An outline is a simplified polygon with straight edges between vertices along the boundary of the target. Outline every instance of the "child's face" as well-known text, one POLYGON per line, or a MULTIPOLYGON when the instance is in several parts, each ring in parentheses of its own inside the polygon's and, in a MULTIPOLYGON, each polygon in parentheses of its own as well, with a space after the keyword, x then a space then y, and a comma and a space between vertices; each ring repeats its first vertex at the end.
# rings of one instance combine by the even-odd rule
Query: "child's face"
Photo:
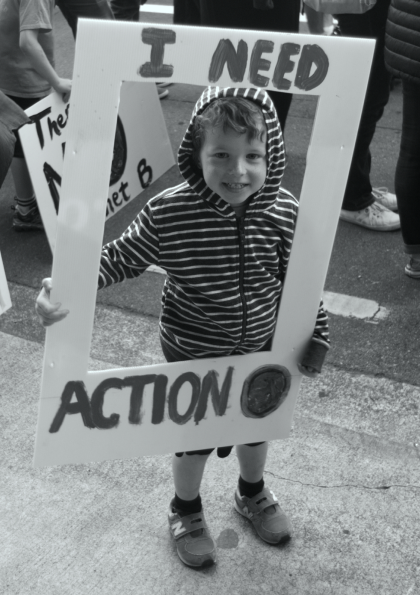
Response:
POLYGON ((238 134, 232 130, 223 131, 223 127, 217 127, 212 129, 206 130, 205 139, 199 153, 199 162, 203 171, 203 176, 207 185, 227 202, 231 204, 239 204, 245 201, 253 194, 259 190, 265 181, 267 169, 266 158, 266 132, 264 131, 261 140, 257 138, 249 140, 246 134, 238 134))

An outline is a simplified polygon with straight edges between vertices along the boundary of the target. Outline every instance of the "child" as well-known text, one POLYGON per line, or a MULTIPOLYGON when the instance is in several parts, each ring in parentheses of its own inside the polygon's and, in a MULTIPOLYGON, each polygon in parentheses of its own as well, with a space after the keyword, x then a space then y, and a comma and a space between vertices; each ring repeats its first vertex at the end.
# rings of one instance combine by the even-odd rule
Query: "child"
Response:
MULTIPOLYGON (((140 275, 150 264, 158 264, 168 272, 163 291, 160 336, 164 355, 169 362, 268 350, 272 337, 296 221, 298 204, 291 194, 279 188, 284 168, 284 154, 281 130, 271 99, 262 89, 207 88, 199 99, 178 153, 179 168, 186 182, 153 198, 121 237, 103 247, 99 279, 99 288, 140 275)), ((175 495, 170 504, 169 523, 180 559, 189 566, 202 568, 213 564, 216 560, 215 545, 205 522, 199 490, 206 461, 213 449, 175 454, 173 460, 175 495)), ((291 536, 290 523, 273 493, 264 486, 263 474, 268 445, 264 442, 237 446, 240 474, 234 509, 251 521, 260 537, 269 544, 285 543, 291 536)), ((328 346, 327 319, 321 305, 310 348, 300 368, 303 373, 313 377, 319 372, 328 346)), ((68 312, 49 302, 51 279, 46 279, 36 307, 45 327, 63 318, 68 312)), ((218 448, 219 457, 227 457, 232 447, 218 448)))
MULTIPOLYGON (((71 81, 59 77, 54 69, 53 35, 52 31, 53 21, 54 0, 0 0, 0 90, 17 104, 21 109, 25 110, 50 93, 51 86, 63 96, 63 100, 67 102, 71 89, 71 81)), ((17 205, 13 219, 13 228, 17 231, 25 231, 43 229, 31 181, 18 135, 11 168, 16 192, 17 205)))

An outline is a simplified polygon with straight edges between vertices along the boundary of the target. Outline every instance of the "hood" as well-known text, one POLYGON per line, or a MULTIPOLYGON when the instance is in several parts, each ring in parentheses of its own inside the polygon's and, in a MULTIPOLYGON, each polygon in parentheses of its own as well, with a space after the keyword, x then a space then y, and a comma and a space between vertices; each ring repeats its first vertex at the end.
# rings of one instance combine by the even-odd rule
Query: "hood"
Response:
POLYGON ((243 97, 256 103, 262 111, 267 129, 267 173, 265 181, 261 188, 253 197, 248 207, 248 212, 255 210, 264 210, 270 207, 275 201, 278 195, 284 170, 285 158, 282 133, 278 119, 272 100, 264 90, 257 88, 232 88, 208 87, 201 95, 194 108, 190 122, 180 146, 178 153, 178 163, 181 174, 193 191, 209 202, 211 206, 227 217, 233 215, 233 208, 208 187, 202 175, 202 170, 197 167, 193 159, 192 126, 196 116, 201 114, 212 101, 221 97, 238 96, 243 97))

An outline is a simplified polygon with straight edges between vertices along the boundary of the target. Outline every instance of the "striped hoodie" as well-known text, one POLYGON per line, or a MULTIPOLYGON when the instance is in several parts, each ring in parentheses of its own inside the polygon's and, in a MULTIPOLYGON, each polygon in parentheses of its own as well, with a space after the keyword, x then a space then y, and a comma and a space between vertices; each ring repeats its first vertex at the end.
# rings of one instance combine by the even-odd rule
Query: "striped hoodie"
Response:
MULTIPOLYGON (((152 198, 120 238, 105 245, 102 252, 99 280, 99 288, 139 276, 150 264, 160 265, 167 273, 163 290, 160 328, 162 340, 189 358, 243 354, 259 350, 269 341, 273 334, 297 216, 298 203, 290 193, 279 188, 284 170, 285 156, 281 130, 273 104, 266 92, 256 88, 242 89, 210 87, 203 92, 194 109, 190 123, 178 151, 178 165, 185 182, 152 198), (217 97, 242 96, 257 103, 262 111, 267 129, 267 174, 263 187, 251 197, 244 216, 238 220, 232 207, 208 187, 194 160, 191 132, 193 120, 217 97)), ((322 361, 328 347, 328 332, 327 319, 321 304, 310 352, 317 352, 316 361, 322 361)))

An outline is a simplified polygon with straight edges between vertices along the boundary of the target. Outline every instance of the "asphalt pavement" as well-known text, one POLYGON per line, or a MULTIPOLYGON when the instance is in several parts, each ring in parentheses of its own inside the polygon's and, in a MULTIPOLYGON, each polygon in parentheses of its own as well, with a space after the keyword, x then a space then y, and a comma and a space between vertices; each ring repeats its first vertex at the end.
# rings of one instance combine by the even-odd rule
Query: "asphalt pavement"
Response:
MULTIPOLYGON (((238 474, 235 454, 224 460, 210 457, 201 490, 208 523, 218 545, 218 566, 199 572, 184 567, 178 559, 168 531, 166 512, 172 493, 170 455, 39 469, 32 466, 43 352, 44 332, 33 311, 41 279, 50 274, 52 258, 44 233, 17 234, 11 229, 13 185, 10 174, 0 192, 0 248, 14 306, 0 318, 1 477, 0 488, 0 592, 8 595, 163 594, 178 593, 248 595, 271 593, 278 595, 416 595, 420 593, 420 431, 419 427, 420 379, 419 283, 403 275, 405 260, 400 232, 376 233, 340 221, 325 287, 326 291, 372 300, 389 312, 387 318, 377 321, 330 315, 332 345, 323 374, 317 379, 303 381, 290 439, 272 443, 267 464, 266 481, 292 519, 295 534, 289 544, 278 549, 258 541, 251 526, 233 510, 233 496, 238 474)), ((147 272, 141 278, 98 293, 90 367, 94 369, 158 363, 164 361, 157 338, 157 321, 163 275, 147 272)), ((372 144, 372 185, 392 188, 400 136, 402 99, 399 85, 395 87, 372 144)), ((288 155, 284 186, 299 196, 317 99, 294 97, 285 133, 288 155)), ((175 84, 161 103, 174 151, 179 143, 201 88, 175 84)), ((106 223, 104 242, 118 236, 151 196, 180 180, 175 167, 106 223)), ((55 22, 57 69, 62 76, 71 76, 74 43, 59 10, 55 22)), ((170 16, 158 15, 159 22, 170 22, 170 16)))

